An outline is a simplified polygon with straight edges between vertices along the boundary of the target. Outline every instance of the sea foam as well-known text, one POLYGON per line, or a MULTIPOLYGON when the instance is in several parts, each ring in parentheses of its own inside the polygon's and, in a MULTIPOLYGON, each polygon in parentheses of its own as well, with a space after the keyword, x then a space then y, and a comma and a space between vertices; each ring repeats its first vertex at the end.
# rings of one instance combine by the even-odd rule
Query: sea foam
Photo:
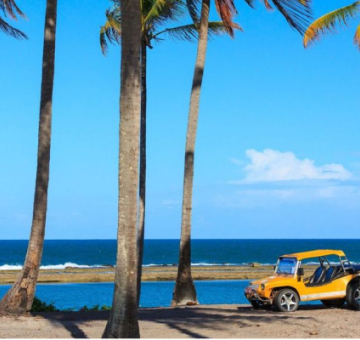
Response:
MULTIPOLYGON (((40 266, 40 269, 47 270, 56 269, 60 269, 58 270, 64 269, 68 267, 75 268, 102 268, 106 266, 100 265, 80 265, 75 263, 69 262, 67 262, 63 264, 51 265, 46 265, 40 266)), ((0 266, 0 270, 20 270, 22 269, 22 265, 11 265, 5 264, 0 266)))

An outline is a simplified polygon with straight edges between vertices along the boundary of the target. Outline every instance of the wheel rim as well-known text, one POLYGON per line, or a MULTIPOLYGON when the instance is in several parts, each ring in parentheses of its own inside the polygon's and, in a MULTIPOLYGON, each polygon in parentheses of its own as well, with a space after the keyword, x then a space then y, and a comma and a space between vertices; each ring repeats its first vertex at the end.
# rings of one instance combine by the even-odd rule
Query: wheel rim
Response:
POLYGON ((360 304, 360 287, 359 287, 355 290, 354 294, 354 298, 356 303, 359 304, 360 304))
MULTIPOLYGON (((295 309, 297 304, 296 298, 294 293, 286 293, 281 296, 280 303, 281 306, 288 311, 291 311, 295 309)), ((359 302, 357 303, 360 303, 360 287, 359 290, 359 302)))

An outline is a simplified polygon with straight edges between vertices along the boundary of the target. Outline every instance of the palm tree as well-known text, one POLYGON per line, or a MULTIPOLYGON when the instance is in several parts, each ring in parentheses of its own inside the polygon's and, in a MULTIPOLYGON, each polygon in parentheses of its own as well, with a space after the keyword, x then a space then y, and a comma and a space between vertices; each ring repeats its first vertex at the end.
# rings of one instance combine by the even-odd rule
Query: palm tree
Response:
POLYGON ((140 338, 137 311, 137 272, 136 268, 137 258, 137 207, 139 144, 140 120, 140 86, 141 68, 140 64, 141 48, 141 7, 140 0, 121 0, 122 11, 121 30, 122 34, 121 49, 121 78, 120 111, 119 180, 118 185, 119 189, 117 251, 117 262, 115 274, 115 285, 112 308, 103 336, 107 338, 140 338))
MULTIPOLYGON (((16 4, 14 0, 0 0, 0 9, 3 13, 5 18, 8 14, 12 19, 17 20, 17 15, 18 15, 25 18, 24 14, 19 8, 16 4)), ((21 31, 15 28, 10 25, 0 16, 0 30, 2 30, 5 34, 9 35, 18 39, 27 39, 27 36, 21 31)))
MULTIPOLYGON (((172 305, 198 304, 196 291, 191 274, 191 229, 192 199, 194 168, 195 146, 198 118, 201 87, 204 71, 207 46, 207 30, 210 5, 210 0, 187 0, 188 9, 195 23, 200 21, 199 28, 198 48, 192 87, 191 94, 186 141, 183 192, 181 235, 179 257, 178 273, 173 294, 172 305), (201 14, 199 20, 198 9, 198 5, 201 1, 201 14)), ((306 23, 310 16, 309 0, 271 0, 264 0, 264 4, 268 10, 273 10, 273 6, 280 11, 290 25, 301 33, 305 31, 306 23)), ((233 36, 233 23, 232 18, 236 13, 236 9, 233 0, 215 0, 216 8, 230 35, 233 36)), ((247 4, 253 7, 254 0, 245 0, 247 4)))
POLYGON ((54 74, 55 50, 56 30, 57 8, 57 0, 47 0, 46 9, 43 53, 42 76, 40 110, 38 145, 37 168, 34 203, 33 216, 30 239, 24 264, 21 272, 12 287, 3 298, 0 303, 0 312, 11 313, 22 313, 30 310, 33 302, 42 255, 46 221, 50 155, 51 135, 52 105, 54 74))
MULTIPOLYGON (((305 48, 317 40, 320 40, 321 36, 326 33, 336 33, 336 26, 343 24, 347 27, 349 19, 353 19, 360 13, 360 1, 357 1, 352 4, 338 9, 326 14, 313 22, 307 29, 304 35, 303 43, 305 48)), ((354 43, 360 50, 360 24, 356 30, 354 38, 354 43)))
MULTIPOLYGON (((180 0, 141 0, 142 9, 142 29, 141 52, 141 116, 140 139, 140 164, 139 187, 138 230, 138 262, 137 266, 138 270, 138 302, 140 301, 144 238, 145 224, 146 181, 146 118, 147 96, 147 48, 153 49, 152 40, 160 41, 160 36, 167 35, 175 39, 190 41, 196 41, 197 37, 197 26, 194 24, 183 25, 171 28, 163 28, 168 22, 177 20, 186 13, 186 6, 184 2, 180 0)), ((100 43, 103 53, 106 54, 108 49, 108 45, 107 41, 120 43, 121 39, 121 5, 119 0, 113 0, 114 4, 113 8, 106 12, 107 22, 100 28, 100 43)), ((225 25, 221 22, 209 22, 209 35, 214 36, 226 33, 225 25)))

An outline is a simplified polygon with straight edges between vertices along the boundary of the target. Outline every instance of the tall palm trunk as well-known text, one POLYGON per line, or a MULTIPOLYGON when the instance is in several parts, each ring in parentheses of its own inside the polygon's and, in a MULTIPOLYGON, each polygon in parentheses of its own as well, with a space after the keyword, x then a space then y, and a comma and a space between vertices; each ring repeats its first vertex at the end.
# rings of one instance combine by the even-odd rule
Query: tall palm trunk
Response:
POLYGON ((198 119, 201 87, 204 70, 208 36, 208 21, 210 5, 210 0, 203 0, 202 5, 196 63, 193 80, 190 103, 186 141, 185 160, 182 213, 181 238, 180 244, 179 261, 177 277, 173 294, 172 305, 198 304, 196 291, 191 274, 191 226, 192 204, 193 179, 194 175, 194 167, 195 145, 198 119))
POLYGON ((115 285, 112 309, 103 337, 110 338, 136 338, 140 336, 139 331, 137 309, 137 208, 139 173, 139 143, 140 121, 140 82, 141 22, 141 13, 140 0, 121 0, 122 15, 121 28, 122 33, 121 66, 120 124, 119 167, 118 225, 117 246, 117 263, 115 275, 115 285))
POLYGON ((41 94, 39 128, 38 143, 37 170, 32 225, 30 238, 27 252, 24 264, 21 273, 12 287, 4 297, 0 303, 0 311, 7 313, 22 313, 30 310, 33 302, 42 255, 45 232, 48 192, 50 155, 52 110, 53 85, 54 77, 55 51, 56 25, 57 13, 57 0, 47 0, 45 23, 42 74, 41 94))
POLYGON ((139 199, 138 242, 138 272, 137 283, 138 303, 138 307, 140 302, 142 269, 144 246, 145 217, 146 188, 146 119, 147 97, 147 81, 146 77, 147 67, 147 45, 143 38, 141 46, 141 115, 140 138, 140 165, 139 188, 139 199))

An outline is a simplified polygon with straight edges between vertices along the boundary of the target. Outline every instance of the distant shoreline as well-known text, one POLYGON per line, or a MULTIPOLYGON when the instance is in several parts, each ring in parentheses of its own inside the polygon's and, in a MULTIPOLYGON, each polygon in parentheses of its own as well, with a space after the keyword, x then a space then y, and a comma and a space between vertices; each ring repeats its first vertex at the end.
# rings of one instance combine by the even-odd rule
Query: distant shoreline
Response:
MULTIPOLYGON (((38 283, 74 283, 97 282, 113 282, 115 267, 87 268, 74 268, 68 267, 60 270, 56 269, 40 270, 38 283)), ((196 266, 192 267, 192 275, 194 280, 230 280, 253 279, 262 278, 273 274, 273 265, 268 265, 264 266, 253 264, 253 267, 249 266, 196 266)), ((150 267, 143 267, 142 281, 175 281, 177 272, 177 266, 154 266, 150 267)), ((20 270, 2 270, 0 273, 0 284, 10 284, 14 282, 20 270)))

